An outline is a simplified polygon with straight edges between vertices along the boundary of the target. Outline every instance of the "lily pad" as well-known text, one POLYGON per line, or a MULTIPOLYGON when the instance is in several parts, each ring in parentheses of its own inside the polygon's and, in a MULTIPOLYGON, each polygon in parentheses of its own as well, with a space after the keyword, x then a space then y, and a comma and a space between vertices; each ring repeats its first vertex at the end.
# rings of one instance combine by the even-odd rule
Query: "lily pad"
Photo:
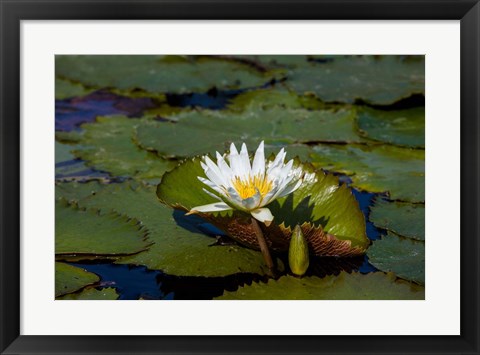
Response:
POLYGON ((79 292, 67 294, 56 298, 58 300, 117 300, 119 296, 114 288, 103 288, 99 289, 92 287, 87 287, 79 292))
POLYGON ((268 272, 261 253, 235 245, 216 245, 216 238, 205 234, 206 222, 195 216, 187 216, 166 206, 159 203, 155 192, 155 188, 138 184, 123 183, 108 185, 98 193, 79 202, 81 206, 98 208, 105 213, 112 211, 127 215, 138 220, 149 230, 149 240, 154 243, 147 251, 119 259, 115 263, 144 265, 153 270, 161 270, 167 274, 179 276, 200 276, 211 277, 224 276, 239 273, 255 273, 263 275, 268 272))
POLYGON ((132 177, 143 179, 160 179, 164 172, 174 167, 177 163, 160 158, 153 153, 140 149, 133 141, 136 126, 141 122, 138 120, 133 120, 123 116, 114 116, 110 117, 98 117, 95 123, 81 125, 85 131, 80 142, 81 146, 74 150, 74 154, 79 158, 87 161, 87 164, 99 170, 106 171, 115 176, 132 177))
POLYGON ((56 74, 82 83, 86 85, 102 88, 107 87, 113 87, 123 90, 141 89, 151 93, 160 93, 164 92, 173 93, 203 92, 213 87, 220 89, 236 89, 244 87, 251 87, 260 86, 274 78, 267 73, 260 71, 249 65, 213 57, 206 57, 195 59, 190 57, 168 56, 138 55, 57 55, 55 59, 56 74))
POLYGON ((378 269, 383 271, 395 273, 398 277, 421 284, 425 284, 425 243, 420 241, 415 241, 408 238, 402 238, 390 232, 380 240, 374 241, 372 246, 368 249, 367 253, 370 263, 378 269))
POLYGON ((78 204, 79 201, 89 196, 93 196, 106 186, 105 184, 102 184, 96 181, 91 181, 83 183, 77 182, 72 182, 56 183, 55 188, 55 199, 63 199, 71 203, 78 204))
POLYGON ((84 162, 76 158, 71 152, 78 147, 74 145, 59 143, 61 142, 55 141, 55 179, 62 181, 74 181, 97 180, 109 179, 109 175, 103 172, 94 170, 86 166, 84 162))
POLYGON ((132 254, 146 250, 151 243, 147 239, 147 232, 145 228, 140 225, 138 221, 115 213, 110 213, 106 215, 99 215, 97 210, 90 209, 84 210, 79 208, 74 205, 69 205, 65 200, 57 200, 55 208, 55 254, 82 254, 109 255, 119 255, 132 254))
POLYGON ((419 240, 425 240, 425 205, 421 204, 414 204, 392 201, 387 201, 383 199, 376 199, 374 205, 370 207, 370 221, 376 226, 380 228, 386 229, 402 236, 419 240))
POLYGON ((239 287, 238 291, 230 292, 226 291, 221 297, 215 298, 221 300, 421 300, 425 298, 424 288, 416 285, 397 281, 393 274, 386 274, 379 272, 363 275, 359 273, 351 273, 342 272, 337 276, 332 275, 324 278, 312 277, 297 278, 290 276, 284 276, 276 281, 271 279, 266 283, 253 283, 249 286, 239 287))
POLYGON ((384 56, 335 56, 333 60, 324 63, 312 61, 307 65, 300 66, 289 71, 287 85, 300 94, 308 92, 313 93, 326 102, 334 102, 353 103, 357 100, 361 100, 371 104, 388 105, 414 94, 424 94, 425 65, 423 56, 400 56, 386 55, 384 56))
POLYGON ((275 87, 264 88, 255 90, 247 91, 238 95, 229 101, 228 109, 232 111, 247 111, 266 110, 275 107, 279 107, 293 109, 324 110, 333 107, 333 105, 327 105, 313 95, 307 95, 301 96, 283 86, 273 86, 275 87))
MULTIPOLYGON (((327 255, 344 256, 362 254, 369 243, 365 230, 365 220, 357 202, 350 189, 344 185, 340 185, 337 177, 320 171, 315 172, 312 167, 301 164, 297 161, 293 172, 299 176, 304 175, 303 182, 300 188, 293 193, 270 204, 269 207, 275 217, 274 222, 268 227, 262 224, 262 228, 270 248, 276 251, 287 251, 293 227, 299 223, 312 251, 318 255, 327 256, 327 255)), ((157 189, 157 195, 161 201, 173 207, 188 211, 197 206, 216 202, 212 197, 202 191, 205 185, 198 180, 197 176, 204 176, 204 172, 200 164, 200 159, 196 158, 186 161, 170 172, 165 174, 157 189)), ((239 212, 233 214, 230 212, 220 214, 200 214, 216 226, 227 233, 230 237, 247 246, 255 249, 259 248, 256 236, 249 217, 239 212)))
POLYGON ((388 191, 390 199, 414 202, 423 202, 425 198, 425 151, 398 147, 387 145, 380 145, 372 146, 349 144, 350 145, 319 144, 312 148, 311 160, 315 166, 328 170, 350 175, 354 186, 363 190, 380 193, 388 191))
POLYGON ((385 111, 366 108, 361 109, 358 113, 357 124, 363 137, 374 140, 397 145, 417 148, 421 148, 425 147, 425 110, 423 107, 396 111, 385 111))
POLYGON ((74 147, 75 146, 60 143, 60 142, 55 141, 55 163, 58 163, 67 161, 75 159, 75 158, 71 153, 71 152, 74 147))
POLYGON ((251 65, 258 66, 265 70, 277 68, 287 68, 300 66, 308 63, 309 56, 303 55, 236 55, 232 56, 226 56, 239 61, 245 61, 251 65))
POLYGON ((255 146, 264 139, 267 145, 281 145, 306 142, 364 142, 363 138, 359 137, 354 126, 355 111, 346 109, 335 111, 329 110, 311 111, 303 109, 287 109, 280 107, 273 107, 267 110, 259 109, 240 112, 200 110, 178 115, 174 117, 179 122, 166 122, 144 121, 137 127, 137 138, 139 145, 145 149, 155 151, 161 156, 170 158, 177 157, 190 157, 196 155, 224 151, 233 142, 238 143, 245 142, 249 145, 255 146))
POLYGON ((296 93, 286 89, 272 88, 267 88, 265 89, 259 89, 242 93, 231 100, 228 108, 235 111, 250 110, 256 110, 260 109, 264 110, 272 107, 279 106, 294 109, 298 109, 303 108, 301 97, 296 93))
POLYGON ((94 90, 88 89, 83 86, 83 85, 76 83, 71 82, 71 81, 58 78, 55 78, 55 99, 63 99, 83 96, 88 94, 94 90))
POLYGON ((101 279, 95 274, 86 271, 80 268, 76 267, 63 263, 55 262, 55 297, 63 295, 77 291, 88 285, 94 284, 101 279))

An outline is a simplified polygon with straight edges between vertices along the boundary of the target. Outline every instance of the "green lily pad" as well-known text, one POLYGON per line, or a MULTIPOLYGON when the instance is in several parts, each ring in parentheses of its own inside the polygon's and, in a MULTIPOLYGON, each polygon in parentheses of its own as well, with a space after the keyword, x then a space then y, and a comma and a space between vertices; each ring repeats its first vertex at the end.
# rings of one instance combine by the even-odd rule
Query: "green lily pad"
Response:
POLYGON ((303 55, 235 55, 230 57, 240 61, 245 60, 252 63, 254 65, 260 66, 266 70, 277 68, 287 68, 300 66, 308 63, 309 56, 303 55))
POLYGON ((274 78, 270 74, 257 70, 249 65, 213 57, 195 59, 190 57, 141 55, 56 55, 55 60, 56 75, 80 82, 86 85, 100 88, 113 87, 122 90, 142 89, 151 93, 180 93, 203 92, 213 87, 220 89, 236 89, 244 87, 251 87, 260 86, 274 78))
POLYGON ((399 56, 387 55, 385 56, 333 56, 334 59, 324 63, 314 62, 297 67, 289 71, 287 85, 300 94, 312 92, 324 101, 333 102, 353 103, 359 99, 371 104, 388 105, 414 94, 424 94, 425 65, 423 56, 399 56))
POLYGON ((161 156, 170 158, 177 157, 187 157, 219 151, 225 151, 231 142, 239 143, 244 142, 250 147, 256 147, 263 139, 267 145, 282 145, 306 142, 361 142, 365 140, 358 136, 354 125, 355 111, 346 109, 335 111, 330 110, 312 111, 301 109, 287 109, 280 107, 273 107, 267 110, 259 109, 240 112, 199 110, 178 115, 174 117, 179 122, 166 122, 144 121, 137 127, 137 138, 139 145, 145 149, 155 151, 161 156))
POLYGON ((121 116, 111 116, 109 117, 97 117, 96 122, 82 125, 82 127, 85 131, 80 142, 81 146, 77 147, 74 151, 75 156, 86 161, 91 166, 98 170, 106 171, 115 176, 123 176, 134 177, 142 179, 160 179, 164 172, 175 166, 175 162, 165 160, 150 152, 140 149, 133 141, 135 132, 135 128, 141 121, 121 116))
POLYGON ((71 152, 74 147, 71 145, 65 144, 55 141, 55 163, 58 163, 67 161, 75 159, 71 152))
POLYGON ((85 183, 75 182, 64 182, 56 183, 55 188, 55 199, 63 199, 71 203, 77 203, 81 200, 89 196, 93 196, 106 186, 105 184, 102 184, 96 181, 90 181, 85 183))
POLYGON ((312 277, 297 278, 290 276, 284 276, 276 281, 271 279, 266 283, 253 283, 249 286, 240 287, 237 291, 231 292, 227 291, 221 296, 215 299, 224 300, 421 300, 425 298, 424 288, 416 285, 397 281, 395 276, 391 274, 385 274, 380 272, 363 275, 359 273, 351 273, 342 272, 337 276, 332 275, 324 278, 312 277))
POLYGON ((56 131, 55 134, 56 141, 63 144, 70 145, 76 144, 80 142, 82 138, 83 132, 81 131, 56 131))
POLYGON ((140 226, 138 221, 115 213, 111 213, 107 215, 98 215, 98 211, 93 209, 85 210, 80 209, 74 205, 69 205, 65 200, 57 200, 55 208, 55 254, 89 254, 104 255, 133 254, 147 249, 150 243, 147 239, 147 232, 144 227, 140 226))
POLYGON ((261 109, 264 110, 272 107, 279 106, 294 109, 299 109, 303 108, 301 97, 294 92, 281 88, 267 88, 244 92, 245 93, 240 94, 231 100, 228 106, 229 110, 235 110, 240 111, 248 109, 249 110, 257 110, 261 109))
POLYGON ((400 237, 392 233, 389 233, 380 240, 374 241, 372 246, 368 249, 367 254, 369 258, 369 262, 378 269, 383 271, 395 273, 398 277, 421 284, 425 284, 425 243, 420 241, 415 241, 411 239, 400 237))
POLYGON ((77 291, 88 285, 94 284, 100 280, 100 279, 96 274, 88 272, 80 268, 76 267, 63 263, 55 262, 55 297, 63 295, 77 291))
MULTIPOLYGON (((294 193, 273 202, 269 206, 275 218, 273 223, 268 227, 262 224, 262 228, 267 242, 272 250, 287 251, 293 227, 298 224, 302 226, 302 230, 309 243, 311 250, 318 255, 334 255, 341 256, 361 254, 369 243, 365 229, 365 219, 350 189, 344 185, 340 185, 337 177, 320 171, 314 172, 312 167, 300 164, 297 160, 294 173, 299 176, 305 174, 302 185, 294 193)), ((206 186, 198 180, 197 176, 206 176, 200 164, 200 158, 186 161, 170 172, 165 174, 157 189, 157 195, 161 201, 175 208, 180 208, 188 211, 197 206, 217 202, 202 190, 206 186)), ((255 233, 248 219, 239 212, 234 214, 230 211, 216 215, 212 214, 201 214, 206 218, 233 238, 243 244, 252 248, 258 249, 258 244, 255 233)))
POLYGON ((390 202, 383 199, 376 199, 374 205, 370 207, 370 221, 376 226, 380 228, 386 229, 402 236, 419 240, 425 240, 425 205, 421 204, 413 204, 401 202, 390 202))
POLYGON ((249 111, 266 110, 275 107, 279 107, 293 109, 324 110, 331 108, 339 108, 332 105, 327 105, 314 96, 310 95, 301 96, 294 92, 282 86, 274 86, 276 87, 265 88, 249 91, 242 93, 230 100, 228 107, 229 110, 234 111, 249 111))
POLYGON ((149 239, 153 244, 147 251, 134 255, 118 259, 116 263, 127 264, 144 265, 153 270, 161 270, 167 274, 179 276, 193 276, 216 277, 225 276, 237 273, 254 273, 263 275, 268 272, 261 253, 235 245, 215 245, 216 239, 202 233, 194 224, 199 222, 195 216, 186 217, 181 213, 176 213, 170 208, 159 203, 153 187, 137 184, 124 183, 108 185, 98 193, 79 202, 81 206, 97 208, 104 212, 113 211, 127 215, 138 220, 148 229, 149 239))
POLYGON ((384 111, 365 108, 359 110, 357 121, 358 128, 360 129, 362 136, 374 140, 397 145, 411 147, 419 147, 423 148, 425 145, 425 110, 423 107, 397 111, 384 111))
POLYGON ((55 99, 58 100, 74 97, 78 97, 86 95, 93 91, 92 89, 86 89, 83 85, 76 83, 71 82, 71 81, 58 78, 55 78, 55 99))
POLYGON ((77 293, 72 293, 61 296, 56 298, 58 300, 117 300, 119 296, 114 288, 105 288, 97 289, 93 287, 87 287, 81 291, 77 293))
POLYGON ((398 147, 387 145, 381 145, 371 146, 350 144, 346 145, 320 144, 312 148, 311 160, 315 166, 328 170, 350 175, 354 186, 363 190, 374 192, 388 192, 391 199, 413 202, 423 202, 425 198, 425 151, 398 147))

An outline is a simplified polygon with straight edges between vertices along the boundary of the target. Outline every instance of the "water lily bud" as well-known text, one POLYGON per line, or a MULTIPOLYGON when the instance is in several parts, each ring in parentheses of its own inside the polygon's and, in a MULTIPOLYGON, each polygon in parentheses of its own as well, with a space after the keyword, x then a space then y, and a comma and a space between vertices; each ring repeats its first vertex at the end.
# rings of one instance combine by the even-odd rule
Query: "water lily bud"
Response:
POLYGON ((309 264, 309 250, 307 241, 305 238, 299 225, 294 228, 290 242, 289 251, 289 265, 291 270, 294 275, 300 276, 304 275, 308 268, 309 264))

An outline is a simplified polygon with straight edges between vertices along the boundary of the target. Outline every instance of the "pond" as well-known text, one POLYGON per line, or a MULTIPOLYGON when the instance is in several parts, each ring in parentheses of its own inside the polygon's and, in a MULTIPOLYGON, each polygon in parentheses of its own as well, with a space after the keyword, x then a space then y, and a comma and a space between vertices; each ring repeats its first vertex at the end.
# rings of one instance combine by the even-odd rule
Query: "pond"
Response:
POLYGON ((424 205, 425 135, 424 58, 419 56, 56 56, 56 139, 56 299, 154 300, 269 299, 424 299, 424 205), (255 239, 242 239, 238 227, 249 233, 235 212, 219 215, 184 215, 187 211, 209 199, 197 177, 203 173, 198 160, 206 154, 229 151, 230 143, 246 143, 251 154, 261 141, 265 142, 266 158, 284 148, 288 159, 296 157, 294 168, 302 171, 303 182, 298 191, 267 205, 274 215, 273 227, 262 226, 276 268, 272 278, 255 239), (293 275, 289 267, 288 244, 278 234, 280 230, 289 238, 289 228, 305 222, 312 224, 301 227, 309 246, 309 267, 302 277, 293 275), (314 183, 307 183, 306 176, 314 177, 314 183))

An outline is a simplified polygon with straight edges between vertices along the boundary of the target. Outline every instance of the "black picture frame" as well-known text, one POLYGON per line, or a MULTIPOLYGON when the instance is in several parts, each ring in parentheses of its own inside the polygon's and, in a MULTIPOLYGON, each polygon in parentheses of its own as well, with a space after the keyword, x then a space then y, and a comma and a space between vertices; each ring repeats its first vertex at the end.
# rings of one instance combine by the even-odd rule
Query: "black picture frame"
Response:
POLYGON ((427 353, 436 354, 479 354, 479 280, 479 223, 478 212, 479 190, 479 124, 480 6, 476 0, 326 0, 280 0, 276 1, 260 0, 141 0, 113 1, 63 0, 0 0, 1 22, 1 124, 1 180, 0 187, 1 201, 0 278, 1 294, 0 315, 1 319, 0 348, 2 354, 247 354, 378 354, 382 353, 411 354, 427 353), (305 20, 309 19, 406 20, 461 20, 461 336, 208 336, 20 336, 20 118, 20 21, 25 20, 81 20, 94 20, 191 19, 280 19, 305 20))

